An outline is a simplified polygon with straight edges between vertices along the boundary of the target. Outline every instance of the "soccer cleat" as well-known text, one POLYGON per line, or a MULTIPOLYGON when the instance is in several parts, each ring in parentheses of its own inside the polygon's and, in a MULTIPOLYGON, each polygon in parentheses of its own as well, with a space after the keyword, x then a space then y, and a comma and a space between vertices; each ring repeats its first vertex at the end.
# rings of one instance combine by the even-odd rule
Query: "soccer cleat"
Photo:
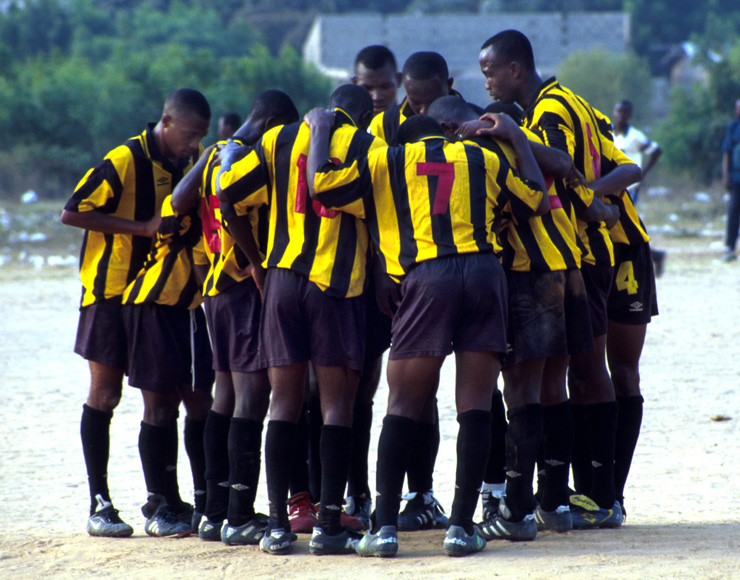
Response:
POLYGON ((443 544, 443 549, 448 556, 457 557, 466 556, 483 550, 486 545, 486 541, 475 529, 472 534, 468 534, 461 526, 452 525, 447 530, 443 544))
POLYGON ((621 507, 618 501, 615 501, 611 508, 602 508, 592 500, 584 495, 577 494, 570 496, 571 511, 573 524, 573 528, 578 529, 611 528, 620 527, 624 522, 624 515, 621 507))
POLYGON ((227 545, 258 545, 264 534, 270 519, 266 515, 258 513, 246 523, 240 526, 232 526, 225 522, 221 528, 220 540, 227 545))
POLYGON ((98 493, 95 497, 97 504, 96 511, 87 519, 86 529, 89 535, 103 537, 130 537, 133 533, 133 528, 129 525, 122 521, 118 514, 119 512, 113 507, 112 503, 106 500, 98 493))
POLYGON ((301 492, 291 497, 288 502, 289 514, 290 528, 293 533, 312 533, 314 526, 318 524, 318 510, 311 500, 308 492, 301 492))
POLYGON ((355 553, 355 544, 364 536, 355 530, 350 528, 345 528, 337 535, 332 536, 325 533, 319 526, 314 528, 309 544, 309 553, 316 555, 339 555, 355 553))
POLYGON ((221 540, 221 537, 223 522, 212 522, 207 518, 203 518, 200 523, 198 530, 198 535, 201 540, 208 541, 217 541, 221 540))
POLYGON ((350 496, 346 499, 346 503, 344 507, 344 512, 348 515, 357 518, 363 525, 363 529, 369 530, 371 526, 371 520, 370 516, 371 512, 372 500, 363 494, 363 496, 350 496))
POLYGON ((449 520, 445 514, 441 505, 431 493, 423 493, 411 492, 402 498, 408 502, 400 513, 398 519, 398 530, 403 531, 414 531, 426 529, 441 528, 443 529, 449 527, 449 520))
POLYGON ((555 510, 549 512, 544 510, 538 504, 534 515, 536 524, 538 530, 549 530, 561 533, 569 531, 573 529, 573 522, 570 507, 562 505, 557 507, 555 510))
POLYGON ((275 555, 280 555, 289 553, 293 542, 297 540, 296 534, 285 529, 281 528, 276 528, 265 532, 259 542, 259 546, 261 550, 267 553, 275 555))
POLYGON ((177 511, 171 508, 161 496, 157 496, 162 499, 160 500, 156 509, 151 517, 147 519, 144 529, 148 535, 158 537, 185 537, 194 532, 190 522, 186 523, 181 520, 177 511))
POLYGON ((195 510, 193 505, 186 502, 181 501, 180 504, 172 507, 181 522, 189 526, 192 533, 198 533, 200 520, 202 518, 202 514, 198 514, 195 510))
POLYGON ((393 557, 397 554, 398 546, 397 529, 393 526, 384 526, 375 534, 368 532, 355 544, 355 551, 361 556, 393 557))
POLYGON ((485 520, 477 526, 479 534, 487 540, 502 539, 507 539, 511 541, 531 541, 535 539, 537 534, 537 527, 534 515, 530 514, 525 515, 523 519, 517 522, 511 521, 512 513, 506 505, 504 496, 500 501, 498 514, 494 515, 491 519, 485 520))
POLYGON ((483 521, 489 520, 497 514, 499 509, 499 504, 501 500, 501 493, 499 492, 494 493, 488 492, 482 492, 482 509, 483 521))

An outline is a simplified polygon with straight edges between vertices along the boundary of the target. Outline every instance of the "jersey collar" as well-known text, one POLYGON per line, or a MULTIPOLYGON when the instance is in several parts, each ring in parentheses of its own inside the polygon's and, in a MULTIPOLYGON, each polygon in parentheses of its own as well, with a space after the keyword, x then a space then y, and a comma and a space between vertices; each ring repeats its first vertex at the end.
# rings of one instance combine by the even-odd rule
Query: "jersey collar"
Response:
POLYGON ((537 90, 537 94, 535 98, 526 109, 523 114, 525 119, 529 117, 532 112, 543 94, 549 90, 558 83, 554 75, 543 82, 537 90))

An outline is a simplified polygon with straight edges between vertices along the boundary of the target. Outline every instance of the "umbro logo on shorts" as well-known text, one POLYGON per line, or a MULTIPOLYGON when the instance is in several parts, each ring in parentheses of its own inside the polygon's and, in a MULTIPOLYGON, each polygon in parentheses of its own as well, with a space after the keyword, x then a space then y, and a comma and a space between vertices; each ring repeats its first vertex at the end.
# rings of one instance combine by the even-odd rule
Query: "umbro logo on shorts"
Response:
POLYGON ((642 302, 636 301, 630 304, 629 312, 642 312, 644 307, 642 302))

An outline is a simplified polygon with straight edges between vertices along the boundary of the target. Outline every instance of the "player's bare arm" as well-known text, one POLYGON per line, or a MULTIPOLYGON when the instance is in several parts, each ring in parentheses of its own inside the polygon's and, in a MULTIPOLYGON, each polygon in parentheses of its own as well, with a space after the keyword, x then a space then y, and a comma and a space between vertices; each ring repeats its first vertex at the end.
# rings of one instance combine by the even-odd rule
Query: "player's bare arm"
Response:
POLYGON ((591 205, 577 216, 580 220, 587 222, 605 222, 607 228, 611 228, 618 222, 620 213, 617 206, 604 203, 599 198, 594 196, 591 205))
MULTIPOLYGON (((250 262, 251 272, 256 285, 262 295, 265 273, 261 264, 262 260, 255 239, 253 230, 250 222, 249 215, 232 217, 225 226, 228 231, 250 262)), ((222 202, 222 211, 229 202, 222 202)))
POLYGON ((144 237, 153 237, 158 230, 162 215, 157 214, 148 221, 136 221, 109 215, 96 210, 78 212, 63 210, 61 216, 61 222, 67 225, 93 231, 109 234, 119 234, 134 235, 144 237))
POLYGON ((203 174, 210 160, 211 152, 218 146, 214 144, 205 150, 198 160, 194 167, 182 178, 173 191, 171 202, 174 212, 179 215, 187 213, 196 203, 200 195, 200 188, 202 181, 203 174))
POLYGON ((639 166, 633 163, 625 163, 617 167, 606 175, 595 181, 591 182, 588 186, 594 193, 595 196, 599 197, 618 194, 634 183, 640 181, 642 177, 642 172, 639 166))
POLYGON ((311 130, 311 135, 308 160, 307 161, 307 179, 310 198, 314 199, 315 195, 315 189, 314 185, 316 172, 320 163, 329 158, 329 146, 331 130, 335 121, 335 117, 334 112, 319 108, 315 108, 307 113, 304 120, 311 130))

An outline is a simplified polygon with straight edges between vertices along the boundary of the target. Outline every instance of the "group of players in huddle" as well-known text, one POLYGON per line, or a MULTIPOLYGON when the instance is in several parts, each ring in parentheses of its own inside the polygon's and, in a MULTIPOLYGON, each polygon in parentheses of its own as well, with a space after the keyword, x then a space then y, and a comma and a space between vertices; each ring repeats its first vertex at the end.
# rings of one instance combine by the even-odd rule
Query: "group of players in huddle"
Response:
POLYGON ((444 57, 434 52, 414 52, 399 73, 392 53, 383 46, 368 46, 357 55, 353 83, 336 88, 327 109, 312 109, 302 121, 289 95, 274 89, 257 95, 246 121, 232 137, 203 151, 212 113, 200 92, 183 88, 168 96, 160 121, 114 150, 82 179, 63 211, 62 222, 86 229, 80 260, 83 291, 75 351, 89 361, 91 385, 80 426, 92 503, 86 530, 92 535, 127 536, 134 532, 113 507, 106 479, 111 415, 121 397, 124 373, 145 399, 138 445, 147 489, 145 532, 154 536, 198 536, 231 544, 256 544, 270 554, 288 554, 299 532, 311 532, 310 553, 395 556, 399 530, 445 527, 444 552, 461 557, 484 549, 487 539, 534 540, 539 528, 557 531, 620 526, 625 519, 624 487, 643 418, 638 366, 647 324, 658 313, 649 238, 625 188, 641 179, 641 169, 614 145, 610 121, 576 94, 537 73, 530 42, 520 31, 505 30, 485 41, 478 59, 492 103, 484 111, 455 92, 444 57), (456 357, 457 461, 454 498, 448 519, 433 492, 433 471, 440 439, 436 396, 442 362, 453 351, 456 357), (367 469, 373 400, 386 349, 389 398, 378 446, 374 507, 367 469), (178 408, 186 408, 184 437, 195 489, 194 506, 181 499, 177 482, 178 408), (255 512, 265 417, 270 410, 264 443, 269 515, 255 512), (473 523, 479 496, 483 505, 483 521, 473 523), (406 97, 396 105, 396 92, 402 84, 406 97), (496 384, 503 375, 503 397, 496 384))

